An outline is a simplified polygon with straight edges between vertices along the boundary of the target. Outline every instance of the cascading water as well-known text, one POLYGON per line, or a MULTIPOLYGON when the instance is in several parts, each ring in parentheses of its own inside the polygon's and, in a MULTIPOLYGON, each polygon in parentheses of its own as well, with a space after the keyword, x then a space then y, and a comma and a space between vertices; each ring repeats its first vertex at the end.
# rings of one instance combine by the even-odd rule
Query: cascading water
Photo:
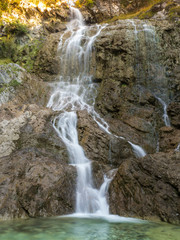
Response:
POLYGON ((136 64, 136 69, 137 77, 139 85, 143 85, 145 80, 146 81, 145 85, 152 93, 162 106, 163 108, 163 120, 166 126, 170 126, 170 120, 167 113, 167 104, 169 100, 168 93, 168 85, 167 80, 165 74, 165 68, 160 64, 159 57, 159 46, 158 39, 156 34, 155 27, 146 23, 142 24, 142 23, 137 26, 133 20, 130 20, 134 28, 134 32, 136 45, 136 51, 137 55, 136 57, 138 60, 136 64), (141 60, 140 62, 139 57, 141 60))
MULTIPOLYGON (((98 215, 109 215, 109 207, 106 200, 107 191, 110 180, 104 176, 104 182, 99 190, 95 188, 93 182, 91 164, 90 160, 85 155, 83 150, 78 141, 77 124, 77 116, 76 111, 81 110, 86 110, 93 118, 99 126, 101 128, 109 134, 111 134, 108 125, 94 109, 97 85, 92 82, 93 70, 92 63, 93 44, 96 38, 107 25, 98 25, 90 27, 85 26, 82 15, 79 10, 71 6, 71 20, 67 27, 67 29, 61 37, 58 48, 61 63, 60 66, 60 71, 59 82, 51 84, 54 89, 50 98, 47 106, 53 109, 53 110, 62 112, 59 116, 55 118, 53 124, 54 128, 67 147, 70 163, 76 167, 77 171, 76 207, 76 213, 83 214, 92 213, 98 215)), ((139 146, 129 142, 137 157, 144 157, 146 154, 144 150, 139 146)), ((115 137, 122 138, 117 136, 115 137)))
MULTIPOLYGON (((148 66, 148 75, 150 78, 151 74, 153 78, 151 82, 151 87, 149 87, 152 91, 157 100, 159 101, 163 108, 164 113, 163 114, 163 119, 166 126, 170 126, 170 121, 167 112, 167 106, 166 102, 168 102, 168 94, 167 90, 168 88, 167 84, 167 80, 165 76, 165 71, 164 67, 159 64, 159 60, 158 47, 159 47, 158 40, 156 36, 156 34, 155 27, 145 24, 143 26, 143 30, 145 34, 146 42, 147 43, 149 43, 148 50, 147 58, 148 66), (151 54, 148 53, 150 52, 151 54)), ((150 85, 150 80, 149 83, 150 85)))
MULTIPOLYGON (((96 93, 95 84, 92 83, 92 70, 90 66, 92 55, 92 47, 95 40, 105 26, 100 26, 98 25, 92 28, 88 28, 84 24, 82 16, 79 10, 71 6, 71 12, 72 20, 67 26, 67 30, 61 37, 58 49, 61 60, 60 73, 61 71, 60 81, 54 84, 54 90, 48 103, 48 107, 51 107, 54 111, 63 111, 59 116, 55 118, 53 124, 54 128, 67 147, 70 163, 76 167, 77 171, 76 207, 76 213, 86 214, 88 213, 92 213, 100 215, 109 215, 109 207, 106 200, 107 187, 110 180, 105 177, 105 181, 104 182, 99 190, 94 187, 92 176, 91 162, 85 155, 83 150, 78 141, 77 124, 77 116, 76 111, 85 109, 91 114, 93 115, 94 119, 100 119, 99 115, 95 113, 93 106, 96 93)), ((106 129, 108 129, 106 123, 102 120, 99 124, 106 129)))

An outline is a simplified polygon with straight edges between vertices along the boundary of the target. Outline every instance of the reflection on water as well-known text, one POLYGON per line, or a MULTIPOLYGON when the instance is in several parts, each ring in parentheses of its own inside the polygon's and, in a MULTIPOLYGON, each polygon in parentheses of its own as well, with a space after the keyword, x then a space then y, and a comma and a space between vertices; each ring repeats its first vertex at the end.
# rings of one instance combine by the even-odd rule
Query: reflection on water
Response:
POLYGON ((137 221, 127 222, 122 221, 116 222, 111 222, 103 219, 79 218, 64 217, 62 218, 54 218, 32 219, 0 222, 0 240, 32 240, 36 239, 45 240, 178 240, 180 235, 180 227, 175 225, 166 224, 160 223, 154 223, 145 221, 135 222, 137 221))

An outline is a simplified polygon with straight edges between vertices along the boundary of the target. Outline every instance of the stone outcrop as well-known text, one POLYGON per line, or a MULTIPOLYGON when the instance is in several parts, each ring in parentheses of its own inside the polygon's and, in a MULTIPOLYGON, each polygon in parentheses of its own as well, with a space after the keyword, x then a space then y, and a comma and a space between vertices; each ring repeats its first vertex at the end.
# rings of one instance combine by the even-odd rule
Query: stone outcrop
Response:
POLYGON ((111 212, 117 214, 128 216, 149 218, 153 217, 157 217, 164 221, 179 223, 179 191, 177 186, 179 186, 179 168, 178 164, 179 158, 179 152, 174 150, 178 147, 180 142, 179 121, 179 77, 178 70, 180 61, 179 56, 175 54, 174 49, 180 49, 178 39, 180 34, 178 26, 171 24, 166 21, 160 23, 153 20, 149 22, 124 20, 108 25, 103 31, 96 42, 96 73, 94 81, 100 83, 96 103, 96 108, 110 125, 111 132, 119 136, 122 136, 136 144, 141 145, 147 152, 153 154, 141 159, 137 159, 131 156, 121 162, 117 172, 110 185, 109 192, 110 196, 109 200, 111 212), (165 126, 163 119, 163 106, 156 96, 161 96, 167 104, 169 103, 168 112, 172 126, 170 127, 165 126), (135 26, 138 32, 136 36, 135 26), (160 154, 155 152, 160 150, 160 154), (166 38, 166 44, 163 43, 166 38), (169 44, 172 43, 173 47, 169 44))
POLYGON ((4 219, 26 217, 51 216, 72 213, 74 208, 76 171, 73 166, 64 165, 54 157, 48 157, 37 149, 28 148, 15 153, 9 157, 5 157, 0 159, 1 172, 0 183, 1 188, 0 193, 0 217, 4 219))
POLYGON ((179 197, 180 189, 180 152, 171 152, 167 154, 161 153, 146 156, 142 159, 130 159, 122 163, 117 172, 114 178, 111 183, 109 191, 109 199, 111 212, 114 214, 124 215, 133 217, 137 216, 142 218, 146 218, 157 217, 164 221, 174 223, 179 223, 180 219, 180 201, 179 197))
POLYGON ((74 167, 68 165, 67 153, 64 145, 53 130, 50 120, 54 114, 50 109, 42 108, 34 104, 22 106, 22 109, 9 103, 8 107, 1 108, 1 120, 0 163, 1 168, 0 181, 1 188, 0 214, 1 218, 35 217, 40 216, 48 216, 65 214, 73 212, 74 207, 76 176, 76 171, 74 167))
POLYGON ((128 16, 135 16, 136 18, 145 19, 149 19, 151 18, 164 20, 165 19, 172 19, 176 20, 179 19, 179 12, 177 8, 179 7, 179 2, 178 0, 174 0, 170 1, 166 0, 157 2, 150 2, 147 0, 136 0, 132 1, 126 0, 94 0, 93 3, 95 4, 90 4, 86 6, 83 6, 81 10, 83 14, 85 19, 88 23, 92 23, 106 21, 111 21, 111 19, 116 20, 119 18, 122 19, 128 19, 128 16))
POLYGON ((12 99, 15 94, 15 87, 22 83, 27 73, 26 73, 25 69, 24 69, 17 64, 11 63, 7 64, 0 65, 0 106, 5 103, 12 99))
POLYGON ((58 33, 54 33, 47 37, 45 42, 44 42, 43 46, 38 54, 37 58, 35 62, 35 69, 38 73, 39 76, 45 81, 50 81, 54 80, 57 75, 58 75, 59 71, 60 60, 58 56, 57 55, 57 47, 59 42, 60 36, 60 34, 58 33))
MULTIPOLYGON (((108 25, 103 31, 96 42, 96 73, 94 81, 100 82, 96 103, 96 107, 110 124, 112 132, 124 137, 129 140, 144 147, 147 152, 152 153, 156 151, 157 143, 159 142, 158 137, 160 134, 160 128, 164 126, 163 117, 163 106, 158 100, 156 96, 162 96, 167 102, 172 102, 171 106, 175 106, 178 110, 178 103, 172 103, 178 99, 179 80, 178 69, 179 58, 170 45, 173 42, 174 49, 180 49, 177 39, 180 34, 178 28, 166 21, 159 23, 155 21, 144 22, 137 20, 122 20, 113 25, 108 25), (163 45, 164 39, 169 39, 164 46, 163 45), (156 43, 156 40, 152 40, 153 36, 159 39, 156 43), (172 33, 166 38, 169 31, 172 33), (139 31, 135 34, 135 28, 139 31)), ((172 117, 172 124, 177 133, 179 113, 172 109, 168 111, 172 117)), ((180 139, 178 136, 172 147, 176 147, 180 139)))

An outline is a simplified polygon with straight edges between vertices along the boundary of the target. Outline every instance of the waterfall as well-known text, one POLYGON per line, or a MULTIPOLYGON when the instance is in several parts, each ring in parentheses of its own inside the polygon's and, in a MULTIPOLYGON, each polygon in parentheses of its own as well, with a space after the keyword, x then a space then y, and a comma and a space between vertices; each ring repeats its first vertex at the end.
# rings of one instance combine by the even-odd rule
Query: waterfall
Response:
POLYGON ((100 188, 101 189, 96 189, 93 183, 91 163, 89 159, 85 155, 83 149, 79 144, 78 140, 77 123, 77 117, 76 110, 85 110, 92 115, 94 119, 98 122, 100 126, 108 131, 108 127, 106 123, 94 110, 94 104, 96 93, 96 84, 92 84, 92 75, 93 69, 91 69, 92 51, 92 47, 95 40, 105 26, 96 25, 95 27, 88 27, 84 24, 82 15, 79 10, 73 7, 70 7, 71 13, 71 20, 67 27, 67 29, 61 37, 58 48, 58 52, 61 60, 59 82, 52 84, 54 90, 50 98, 47 106, 51 108, 55 111, 59 111, 62 113, 54 119, 53 126, 59 136, 66 145, 69 157, 70 163, 77 168, 76 205, 75 213, 83 214, 87 214, 89 213, 101 215, 109 215, 109 207, 106 200, 107 189, 110 179, 104 178, 104 182, 100 188))
MULTIPOLYGON (((108 134, 112 135, 109 130, 109 126, 106 122, 94 109, 95 100, 97 88, 97 84, 92 81, 94 70, 92 66, 93 50, 93 44, 94 42, 106 25, 98 25, 87 27, 84 23, 83 18, 79 10, 71 6, 71 20, 67 25, 67 30, 61 36, 58 47, 58 52, 60 59, 60 72, 59 81, 51 84, 53 90, 47 106, 55 111, 59 111, 61 114, 54 119, 53 126, 58 135, 66 145, 69 157, 70 164, 76 167, 77 171, 76 204, 75 214, 94 214, 104 216, 109 216, 109 207, 106 198, 108 187, 110 180, 104 175, 104 182, 100 188, 101 189, 96 189, 93 182, 91 162, 85 155, 83 148, 79 145, 77 127, 77 115, 76 111, 81 110, 86 110, 93 118, 100 128, 104 130, 108 134)), ((144 157, 146 154, 144 150, 139 146, 129 142, 137 157, 144 157)), ((118 136, 113 135, 118 138, 123 138, 118 136)))
POLYGON ((145 34, 145 36, 146 42, 148 46, 147 51, 148 52, 146 56, 147 56, 148 68, 148 72, 149 80, 151 80, 148 85, 152 85, 149 87, 156 98, 159 101, 163 108, 163 120, 166 126, 170 126, 170 121, 167 112, 167 108, 168 96, 167 90, 168 88, 167 80, 165 76, 165 71, 164 67, 160 65, 159 60, 159 52, 158 47, 159 49, 158 39, 156 35, 155 27, 145 24, 143 24, 143 30, 145 34))
POLYGON ((146 153, 143 148, 138 145, 134 144, 129 141, 127 142, 131 145, 136 156, 140 158, 146 156, 146 153))
POLYGON ((135 41, 136 45, 136 58, 139 60, 136 64, 136 72, 139 85, 144 85, 145 81, 145 87, 149 89, 162 106, 163 108, 163 120, 166 126, 170 126, 170 120, 167 113, 167 105, 169 100, 168 93, 168 86, 167 79, 165 75, 165 67, 160 64, 159 57, 159 49, 160 47, 157 35, 156 34, 155 27, 146 23, 142 24, 138 24, 138 27, 132 19, 131 22, 134 28, 135 41))

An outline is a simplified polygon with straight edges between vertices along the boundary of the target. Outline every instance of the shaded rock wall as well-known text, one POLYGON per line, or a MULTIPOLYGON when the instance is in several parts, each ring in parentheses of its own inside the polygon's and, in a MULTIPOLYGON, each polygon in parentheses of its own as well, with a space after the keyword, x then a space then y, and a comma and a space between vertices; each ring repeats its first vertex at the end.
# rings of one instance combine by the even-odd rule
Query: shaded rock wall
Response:
POLYGON ((68 165, 67 153, 64 145, 54 131, 50 122, 51 117, 53 117, 53 113, 50 109, 42 108, 34 104, 30 105, 24 105, 23 109, 19 110, 19 106, 17 107, 9 103, 8 107, 1 108, 1 125, 4 125, 1 131, 0 166, 1 164, 0 185, 1 198, 0 205, 0 217, 5 219, 10 218, 27 217, 48 216, 65 214, 74 212, 74 206, 76 178, 76 171, 74 167, 68 165))
POLYGON ((179 115, 179 76, 178 72, 179 64, 179 55, 174 52, 179 51, 180 47, 178 40, 180 34, 178 25, 170 24, 166 21, 162 22, 151 21, 145 22, 137 20, 132 21, 127 20, 115 22, 116 24, 109 25, 105 28, 96 42, 96 75, 94 81, 100 82, 96 103, 96 108, 104 117, 109 124, 112 132, 142 146, 147 152, 153 154, 141 159, 135 159, 130 155, 125 161, 119 161, 120 164, 117 172, 110 185, 109 194, 109 200, 111 212, 115 214, 130 216, 136 216, 145 218, 152 217, 157 217, 164 221, 177 223, 180 221, 179 210, 179 153, 175 151, 180 141, 180 132, 178 123, 179 115), (161 96, 168 105, 169 103, 168 111, 171 123, 171 127, 166 127, 163 118, 163 108, 156 96, 161 96), (168 154, 160 153, 156 153, 157 151, 164 152, 169 152, 168 154), (148 33, 153 37, 148 39, 148 33), (138 32, 136 36, 135 28, 138 32))
MULTIPOLYGON (((164 126, 163 117, 163 107, 156 97, 159 93, 168 106, 169 102, 178 106, 179 99, 179 76, 176 69, 179 67, 179 55, 174 53, 175 49, 180 49, 179 43, 177 40, 180 34, 179 28, 165 21, 160 23, 153 21, 145 22, 137 20, 121 20, 115 24, 109 25, 105 28, 96 42, 96 70, 95 81, 100 82, 99 92, 96 101, 96 109, 104 115, 106 120, 110 123, 112 131, 135 143, 139 144, 145 148, 149 153, 155 152, 158 143, 159 129, 164 126), (146 35, 149 31, 153 34, 149 40, 146 35), (172 32, 170 33, 166 39, 167 32, 172 32), (138 35, 134 32, 136 27, 138 35), (147 30, 143 31, 146 25, 147 30), (153 43, 150 41, 156 41, 153 43)), ((177 130, 178 127, 174 125, 174 119, 178 118, 178 113, 174 115, 172 123, 177 130)), ((174 150, 180 140, 177 139, 176 144, 174 141, 174 150)))
POLYGON ((114 214, 126 215, 134 217, 136 216, 144 218, 157 217, 164 221, 174 223, 179 223, 180 217, 179 215, 180 211, 180 200, 179 196, 180 192, 180 185, 179 173, 180 165, 179 167, 180 154, 179 152, 169 153, 170 154, 159 153, 152 155, 147 156, 142 159, 130 159, 122 164, 121 165, 116 175, 112 181, 109 189, 110 199, 109 198, 111 212, 114 214))

